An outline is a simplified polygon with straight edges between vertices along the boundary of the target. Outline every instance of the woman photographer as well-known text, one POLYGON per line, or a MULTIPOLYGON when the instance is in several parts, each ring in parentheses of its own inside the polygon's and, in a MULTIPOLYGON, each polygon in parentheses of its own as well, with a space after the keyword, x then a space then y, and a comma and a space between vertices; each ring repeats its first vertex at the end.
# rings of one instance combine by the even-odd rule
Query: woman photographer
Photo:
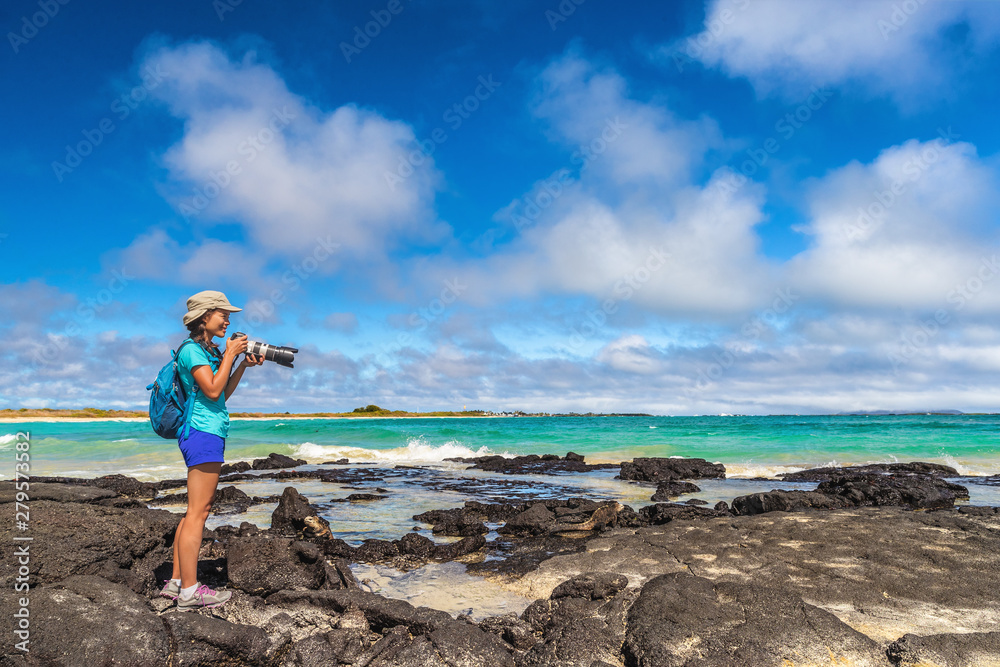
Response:
POLYGON ((160 594, 177 600, 178 608, 214 607, 224 604, 231 596, 231 591, 216 591, 198 582, 197 567, 204 526, 211 509, 218 483, 229 426, 229 415, 225 404, 238 385, 246 368, 263 364, 264 358, 246 354, 234 371, 235 359, 247 350, 247 337, 226 339, 224 352, 220 352, 212 338, 225 338, 230 313, 242 310, 231 305, 223 293, 209 290, 197 293, 187 300, 188 311, 183 319, 193 342, 184 344, 177 356, 179 376, 186 396, 194 392, 194 402, 188 424, 179 434, 178 443, 188 469, 187 484, 188 508, 175 533, 172 579, 167 582, 160 594))

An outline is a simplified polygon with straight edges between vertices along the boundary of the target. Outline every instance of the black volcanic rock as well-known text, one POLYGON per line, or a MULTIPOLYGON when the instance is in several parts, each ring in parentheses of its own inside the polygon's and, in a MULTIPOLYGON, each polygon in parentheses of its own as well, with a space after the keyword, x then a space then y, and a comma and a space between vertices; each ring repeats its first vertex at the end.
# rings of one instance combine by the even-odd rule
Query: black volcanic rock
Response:
POLYGON ((570 451, 564 459, 554 455, 528 455, 509 458, 497 455, 478 457, 453 457, 445 460, 471 464, 471 469, 478 469, 505 474, 530 474, 535 473, 544 474, 574 472, 588 472, 596 470, 617 468, 619 464, 587 464, 583 462, 583 456, 570 451))
POLYGON ((226 547, 227 572, 231 587, 255 595, 265 596, 285 589, 318 589, 326 579, 322 551, 312 543, 281 538, 251 537, 239 537, 229 541, 226 547))
POLYGON ((541 639, 518 661, 518 665, 528 667, 555 665, 562 667, 586 667, 621 664, 621 647, 625 639, 627 609, 635 595, 623 592, 627 583, 626 578, 600 573, 587 573, 563 583, 555 589, 549 600, 536 600, 522 613, 522 618, 541 639))
POLYGON ((0 665, 165 665, 171 652, 171 636, 164 622, 150 609, 146 598, 126 586, 98 576, 83 576, 70 576, 60 581, 32 588, 30 595, 30 632, 27 655, 13 649, 13 643, 19 641, 11 626, 13 607, 5 607, 0 625, 5 637, 5 644, 0 655, 0 665), (22 658, 8 659, 16 654, 22 658))
POLYGON ((852 502, 845 498, 815 491, 799 491, 771 490, 773 491, 751 494, 734 498, 732 502, 732 513, 738 515, 753 515, 776 511, 787 512, 801 511, 813 509, 841 509, 854 506, 852 502))
POLYGON ((650 498, 654 502, 659 502, 666 501, 679 496, 683 494, 700 492, 700 488, 694 484, 689 482, 673 480, 659 482, 655 494, 650 498))
POLYGON ((586 573, 558 585, 552 592, 549 599, 572 597, 590 600, 600 600, 609 599, 626 588, 628 584, 628 578, 622 575, 610 573, 586 573))
POLYGON ((195 613, 173 613, 162 616, 169 628, 177 647, 172 664, 185 665, 212 665, 235 664, 263 665, 270 663, 273 655, 280 652, 291 639, 286 636, 273 647, 264 629, 252 626, 232 623, 222 619, 195 613))
POLYGON ((647 582, 628 612, 623 652, 626 664, 642 667, 697 665, 708 667, 729 667, 736 665, 829 664, 832 656, 845 664, 881 665, 885 663, 885 656, 876 642, 853 629, 828 612, 806 603, 798 595, 784 590, 744 583, 712 581, 686 573, 674 573, 659 576, 647 582), (689 659, 695 649, 698 661, 689 659), (694 649, 692 638, 698 638, 694 649))
POLYGON ((134 478, 119 474, 114 474, 93 479, 91 483, 92 485, 100 488, 109 490, 119 495, 132 498, 151 499, 157 496, 157 486, 152 483, 141 482, 134 478))
MULTIPOLYGON (((96 575, 113 582, 123 584, 138 593, 152 593, 160 588, 152 572, 166 561, 172 561, 173 536, 181 517, 166 510, 139 508, 122 508, 85 503, 33 500, 30 505, 31 528, 34 539, 30 544, 30 575, 32 585, 56 583, 74 575, 96 575)), ((1 569, 0 583, 7 591, 12 590, 16 569, 12 566, 1 569)), ((11 533, 13 521, 8 521, 9 527, 0 527, 0 534, 12 545, 11 533)), ((13 563, 13 557, 4 557, 4 563, 13 563)), ((12 518, 14 505, 8 505, 12 518)))
POLYGON ((283 491, 279 504, 272 513, 270 531, 277 534, 286 535, 292 535, 304 529, 305 525, 304 519, 310 516, 318 516, 318 510, 293 487, 286 487, 283 491))
POLYGON ((684 504, 668 503, 659 503, 641 508, 638 513, 642 525, 661 525, 677 519, 686 520, 700 520, 716 518, 731 515, 728 511, 693 506, 684 504))
POLYGON ((725 478, 725 469, 723 465, 708 462, 699 458, 635 458, 630 462, 622 462, 619 479, 646 482, 659 482, 672 480, 718 478, 725 478))
POLYGON ((244 461, 240 461, 233 464, 223 464, 220 470, 220 475, 222 476, 235 473, 243 473, 249 470, 253 469, 250 463, 244 461))
POLYGON ((856 506, 884 506, 888 505, 908 507, 912 509, 933 509, 953 507, 956 499, 969 497, 968 491, 965 487, 948 482, 938 477, 915 475, 895 475, 867 474, 833 478, 818 485, 817 492, 843 498, 856 506))
POLYGON ((907 634, 889 645, 887 655, 893 665, 912 666, 924 665, 963 666, 996 664, 1000 658, 1000 632, 982 632, 980 633, 946 634, 923 636, 907 634))
POLYGON ((784 481, 791 482, 819 482, 828 481, 835 478, 875 474, 912 475, 926 475, 938 477, 958 477, 959 473, 954 468, 938 464, 922 462, 911 462, 907 463, 891 463, 841 467, 828 467, 811 469, 792 473, 783 473, 778 476, 784 481))
POLYGON ((464 538, 456 542, 445 544, 435 546, 432 555, 433 559, 444 560, 453 560, 480 550, 486 546, 486 540, 484 536, 479 535, 464 537, 464 538))
POLYGON ((287 456, 275 453, 270 453, 267 458, 255 459, 251 466, 253 470, 273 470, 294 467, 308 463, 302 459, 293 459, 287 456))
POLYGON ((475 509, 465 507, 447 510, 434 510, 413 516, 414 521, 432 524, 432 533, 450 536, 468 536, 489 533, 483 521, 484 517, 482 513, 475 509))

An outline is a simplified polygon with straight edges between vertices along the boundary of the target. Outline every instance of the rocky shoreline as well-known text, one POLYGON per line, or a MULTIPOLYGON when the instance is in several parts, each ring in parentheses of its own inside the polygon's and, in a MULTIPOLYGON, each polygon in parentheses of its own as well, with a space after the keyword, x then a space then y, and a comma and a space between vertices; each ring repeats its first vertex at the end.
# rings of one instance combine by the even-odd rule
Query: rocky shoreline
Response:
MULTIPOLYGON (((342 500, 365 503, 386 497, 377 483, 391 474, 424 486, 442 483, 418 468, 378 469, 337 461, 309 470, 284 469, 304 463, 276 455, 226 468, 214 511, 239 514, 255 503, 278 502, 267 530, 246 522, 205 531, 199 565, 201 581, 236 592, 222 608, 183 613, 156 593, 171 567, 173 534, 181 516, 156 507, 184 502, 180 494, 163 494, 184 486, 183 479, 149 483, 117 475, 94 479, 34 478, 31 483, 30 592, 14 593, 15 560, 3 559, 4 609, 15 610, 18 596, 30 597, 30 651, 25 655, 6 640, 0 665, 185 665, 532 666, 633 667, 719 665, 998 665, 1000 654, 1000 508, 958 505, 969 494, 952 468, 920 463, 804 471, 791 480, 819 482, 814 491, 778 490, 741 496, 713 508, 659 501, 690 492, 691 480, 723 478, 725 469, 699 459, 637 459, 617 465, 620 477, 646 486, 656 502, 636 510, 615 500, 579 497, 518 498, 509 502, 478 502, 417 514, 413 521, 432 526, 433 540, 414 531, 391 540, 371 539, 354 546, 332 534, 319 509, 294 487, 295 480, 332 481, 363 491, 342 500), (351 563, 374 563, 405 571, 451 560, 464 563, 468 571, 534 600, 523 612, 473 619, 377 595, 356 579, 351 563), (280 497, 252 497, 231 484, 262 477, 288 483, 280 497)), ((501 475, 543 473, 568 476, 593 469, 572 452, 566 456, 464 459, 464 463, 501 475)), ((13 513, 14 483, 0 481, 0 501, 13 513)), ((11 613, 0 621, 5 638, 15 637, 11 613)), ((12 526, 4 525, 0 538, 13 545, 12 526)), ((479 482, 503 488, 504 479, 479 482)))

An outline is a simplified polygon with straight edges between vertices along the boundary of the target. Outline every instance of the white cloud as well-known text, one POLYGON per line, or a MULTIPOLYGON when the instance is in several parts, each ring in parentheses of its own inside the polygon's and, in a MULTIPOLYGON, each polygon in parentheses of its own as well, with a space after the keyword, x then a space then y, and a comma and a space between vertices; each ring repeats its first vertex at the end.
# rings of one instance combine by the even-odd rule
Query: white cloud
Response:
POLYGON ((538 182, 533 189, 497 214, 498 221, 507 216, 521 234, 473 266, 438 262, 425 273, 438 281, 456 272, 471 285, 462 300, 481 304, 509 298, 550 293, 588 296, 600 304, 611 298, 619 307, 627 301, 663 314, 727 315, 753 308, 774 291, 773 269, 758 254, 759 241, 753 228, 761 219, 762 189, 751 185, 725 199, 714 181, 702 187, 694 183, 707 152, 722 144, 717 126, 707 118, 694 122, 678 120, 666 107, 629 98, 624 79, 614 70, 599 70, 572 49, 540 72, 535 112, 550 127, 554 141, 575 148, 566 169, 538 182))
POLYGON ((227 242, 211 239, 182 245, 162 229, 154 228, 136 237, 127 248, 109 251, 103 258, 104 264, 121 269, 126 273, 142 280, 155 280, 188 286, 225 285, 239 284, 242 289, 263 289, 266 285, 263 279, 266 260, 263 255, 235 242, 227 242))
POLYGON ((328 235, 353 257, 379 257, 401 240, 440 238, 448 229, 435 221, 431 207, 438 175, 431 158, 391 189, 386 178, 415 146, 413 128, 402 122, 388 119, 376 112, 348 104, 331 111, 320 110, 290 91, 272 67, 255 62, 252 52, 235 61, 212 43, 198 42, 157 50, 143 64, 163 73, 164 81, 152 93, 167 104, 172 114, 184 121, 184 135, 163 157, 172 181, 166 185, 171 200, 194 224, 212 220, 238 221, 262 251, 295 256, 328 235))
POLYGON ((682 66, 691 59, 722 70, 731 77, 746 77, 763 95, 776 91, 796 96, 813 86, 832 86, 855 81, 874 95, 889 93, 902 100, 938 95, 950 85, 949 78, 959 60, 980 55, 995 47, 1000 33, 1000 19, 993 3, 964 1, 936 2, 925 0, 815 0, 794 3, 782 0, 710 0, 706 5, 704 30, 661 49, 660 56, 682 66))
POLYGON ((813 297, 849 307, 957 308, 958 302, 953 293, 968 283, 972 289, 959 308, 995 310, 1000 307, 1000 268, 993 217, 1000 204, 998 173, 979 159, 973 146, 967 143, 947 143, 940 138, 925 142, 913 140, 884 150, 871 164, 852 163, 833 171, 811 185, 809 199, 811 222, 802 230, 813 236, 813 246, 789 262, 787 269, 791 283, 813 297))

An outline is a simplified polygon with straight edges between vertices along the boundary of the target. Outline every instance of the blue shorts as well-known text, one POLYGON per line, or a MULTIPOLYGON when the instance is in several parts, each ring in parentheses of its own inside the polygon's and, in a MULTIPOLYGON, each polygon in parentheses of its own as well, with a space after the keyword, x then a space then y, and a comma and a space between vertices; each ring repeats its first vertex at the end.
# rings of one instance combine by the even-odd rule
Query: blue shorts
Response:
POLYGON ((178 438, 178 444, 188 467, 211 462, 224 462, 225 439, 220 436, 200 431, 192 427, 186 439, 181 434, 178 438))

